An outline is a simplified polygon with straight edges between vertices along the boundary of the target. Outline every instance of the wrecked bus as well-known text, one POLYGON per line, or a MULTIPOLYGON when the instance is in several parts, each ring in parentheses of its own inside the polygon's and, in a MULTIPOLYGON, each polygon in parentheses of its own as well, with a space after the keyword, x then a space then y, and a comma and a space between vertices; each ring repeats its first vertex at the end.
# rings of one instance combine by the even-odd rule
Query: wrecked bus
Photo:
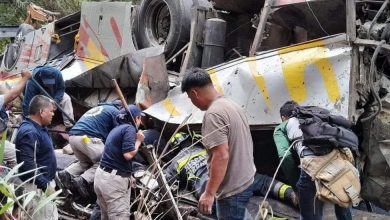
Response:
POLYGON ((156 127, 165 127, 167 137, 183 122, 195 130, 199 129, 203 113, 193 106, 187 96, 180 91, 180 77, 191 67, 207 68, 215 86, 221 94, 232 99, 245 109, 250 124, 255 145, 254 153, 257 170, 261 173, 272 175, 279 161, 272 136, 274 126, 280 123, 279 108, 286 100, 293 100, 302 105, 317 105, 328 109, 353 121, 361 142, 361 155, 358 165, 362 173, 362 195, 364 199, 386 210, 390 209, 389 191, 390 163, 389 149, 390 131, 389 114, 390 64, 388 56, 390 36, 388 20, 389 12, 388 1, 322 0, 279 0, 271 1, 253 0, 240 4, 235 1, 177 0, 143 0, 140 5, 122 2, 88 2, 82 4, 81 12, 70 15, 37 29, 21 26, 14 42, 8 46, 1 64, 1 82, 12 84, 18 77, 17 73, 24 68, 32 68, 39 65, 50 65, 62 70, 68 91, 76 105, 91 107, 101 102, 117 98, 110 79, 116 78, 128 99, 137 102, 154 121, 156 127))

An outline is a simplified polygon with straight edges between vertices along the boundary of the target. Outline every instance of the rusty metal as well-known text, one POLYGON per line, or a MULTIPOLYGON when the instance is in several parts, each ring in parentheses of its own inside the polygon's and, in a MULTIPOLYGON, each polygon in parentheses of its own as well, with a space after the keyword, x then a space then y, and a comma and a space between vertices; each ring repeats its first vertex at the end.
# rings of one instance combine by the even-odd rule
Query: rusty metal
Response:
POLYGON ((164 55, 160 54, 160 55, 150 57, 146 57, 144 60, 143 71, 141 75, 137 90, 136 99, 136 104, 140 105, 141 109, 146 109, 152 105, 165 99, 168 93, 169 89, 168 75, 166 65, 165 59, 164 55))

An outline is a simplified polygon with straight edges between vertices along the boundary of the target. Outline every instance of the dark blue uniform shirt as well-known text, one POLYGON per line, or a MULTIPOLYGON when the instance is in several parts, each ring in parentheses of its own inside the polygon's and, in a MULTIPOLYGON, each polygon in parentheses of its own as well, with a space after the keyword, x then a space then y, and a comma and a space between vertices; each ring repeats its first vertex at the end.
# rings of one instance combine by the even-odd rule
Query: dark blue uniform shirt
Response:
MULTIPOLYGON (((19 173, 35 169, 35 168, 40 167, 40 168, 37 172, 38 175, 35 180, 35 183, 39 189, 45 190, 49 182, 54 179, 57 165, 53 144, 51 139, 46 128, 41 126, 33 121, 29 119, 25 119, 22 123, 17 134, 16 139, 15 145, 16 149, 16 158, 18 163, 25 162, 19 169, 19 173)), ((24 181, 34 176, 35 171, 21 176, 20 178, 24 181)))
POLYGON ((104 143, 110 131, 117 125, 116 121, 116 117, 119 113, 118 109, 115 105, 109 104, 104 104, 93 108, 86 112, 72 128, 69 133, 72 135, 76 135, 80 136, 85 135, 102 139, 104 143))
POLYGON ((102 158, 100 164, 104 167, 117 170, 121 172, 125 172, 130 173, 132 170, 132 164, 131 160, 127 161, 122 154, 130 152, 135 151, 136 133, 135 127, 129 124, 121 124, 113 129, 109 134, 106 141, 104 150, 102 158))
MULTIPOLYGON (((40 66, 33 70, 32 76, 48 93, 58 104, 62 101, 65 91, 65 85, 62 74, 59 70, 49 66, 40 66)), ((28 110, 29 104, 33 97, 37 95, 45 95, 39 88, 32 80, 28 80, 25 90, 24 95, 22 106, 24 116, 28 116, 28 110)))

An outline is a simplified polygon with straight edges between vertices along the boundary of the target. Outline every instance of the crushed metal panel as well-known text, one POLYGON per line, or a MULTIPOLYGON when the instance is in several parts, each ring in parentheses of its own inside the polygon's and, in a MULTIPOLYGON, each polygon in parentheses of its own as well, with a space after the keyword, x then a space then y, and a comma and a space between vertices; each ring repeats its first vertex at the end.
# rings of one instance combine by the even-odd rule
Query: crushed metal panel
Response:
POLYGON ((134 102, 142 108, 140 109, 146 109, 155 103, 159 102, 163 100, 167 97, 168 92, 170 88, 168 79, 168 75, 164 53, 159 55, 151 57, 146 57, 144 61, 143 69, 138 86, 136 96, 136 102, 134 102))
MULTIPOLYGON (((233 100, 244 109, 251 125, 268 125, 280 123, 279 109, 282 104, 289 100, 294 100, 303 105, 317 105, 329 109, 334 113, 347 117, 348 113, 351 60, 351 48, 347 43, 345 34, 309 42, 302 44, 262 53, 254 57, 241 59, 214 67, 208 70, 214 85, 220 94, 233 100)), ((167 99, 150 107, 144 112, 160 120, 179 125, 187 115, 192 114, 189 124, 198 124, 202 122, 203 113, 192 104, 186 94, 182 94, 179 87, 170 91, 167 99)))
POLYGON ((81 9, 81 17, 79 33, 79 41, 77 47, 77 56, 101 62, 105 62, 129 53, 136 50, 135 49, 132 38, 131 18, 133 11, 132 4, 128 2, 83 2, 81 9))
POLYGON ((3 38, 12 38, 16 36, 18 28, 18 26, 0 26, 0 39, 3 38))
POLYGON ((51 37, 54 32, 54 22, 42 26, 42 28, 32 31, 23 36, 21 41, 19 44, 20 50, 21 50, 19 55, 14 66, 6 66, 4 57, 0 68, 1 74, 1 79, 6 78, 24 69, 28 68, 30 69, 43 64, 47 61, 49 49, 51 44, 51 37))
POLYGON ((102 62, 90 59, 78 59, 72 64, 69 67, 62 70, 66 87, 102 88, 111 88, 113 87, 111 79, 117 79, 121 88, 136 88, 142 71, 143 62, 146 57, 160 56, 164 51, 163 45, 158 47, 147 48, 129 53, 106 62, 102 62))
POLYGON ((87 71, 96 67, 97 66, 102 64, 101 62, 97 62, 92 60, 88 60, 76 59, 71 65, 65 68, 61 71, 65 82, 70 80, 78 76, 87 71))

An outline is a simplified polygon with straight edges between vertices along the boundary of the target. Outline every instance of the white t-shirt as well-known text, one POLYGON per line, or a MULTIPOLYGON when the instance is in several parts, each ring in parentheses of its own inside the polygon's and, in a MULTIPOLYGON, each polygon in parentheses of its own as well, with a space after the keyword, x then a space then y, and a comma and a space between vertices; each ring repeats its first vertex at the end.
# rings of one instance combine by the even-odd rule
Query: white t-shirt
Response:
MULTIPOLYGON (((303 135, 302 131, 299 127, 300 124, 298 119, 294 117, 293 117, 288 120, 286 127, 288 139, 291 141, 297 140, 297 139, 302 137, 303 135)), ((298 155, 301 155, 302 150, 306 148, 306 147, 302 145, 302 141, 298 141, 294 146, 293 148, 296 150, 298 155)))
POLYGON ((0 95, 0 109, 3 107, 4 103, 4 95, 0 95))

